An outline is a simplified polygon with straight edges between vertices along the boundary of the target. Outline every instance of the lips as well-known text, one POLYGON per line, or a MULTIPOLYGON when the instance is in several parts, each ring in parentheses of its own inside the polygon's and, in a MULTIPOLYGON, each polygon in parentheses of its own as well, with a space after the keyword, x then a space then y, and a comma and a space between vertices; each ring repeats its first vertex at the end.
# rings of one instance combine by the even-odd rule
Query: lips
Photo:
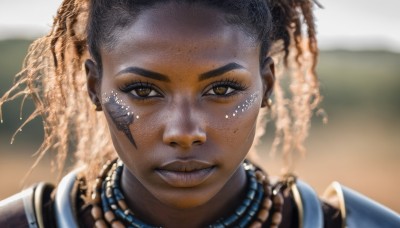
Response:
POLYGON ((179 160, 177 161, 169 162, 156 169, 156 172, 165 182, 173 187, 185 188, 192 187, 199 185, 208 179, 212 174, 215 170, 215 165, 207 162, 194 160, 184 161, 179 160))

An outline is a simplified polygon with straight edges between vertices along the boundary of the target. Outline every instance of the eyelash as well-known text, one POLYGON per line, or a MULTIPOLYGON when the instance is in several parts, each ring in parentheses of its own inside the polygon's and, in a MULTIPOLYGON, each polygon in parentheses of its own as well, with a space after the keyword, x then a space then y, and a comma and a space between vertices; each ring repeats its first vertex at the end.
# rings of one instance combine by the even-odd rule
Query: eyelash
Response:
POLYGON ((122 92, 129 93, 133 96, 136 98, 134 99, 143 100, 148 99, 156 97, 162 97, 162 93, 159 92, 155 85, 149 82, 137 81, 131 81, 133 82, 129 82, 125 83, 121 86, 119 88, 122 92), (141 97, 143 96, 136 95, 132 93, 134 91, 139 89, 149 89, 157 93, 157 95, 153 96, 141 97))
MULTIPOLYGON (((234 79, 225 79, 218 81, 214 82, 207 88, 203 94, 203 96, 214 96, 218 98, 226 98, 235 95, 239 92, 243 91, 247 89, 247 87, 238 81, 234 79), (233 91, 223 95, 213 94, 209 94, 209 92, 218 87, 227 87, 233 89, 233 91)), ((125 83, 121 86, 119 88, 122 92, 129 93, 137 99, 140 100, 144 100, 163 96, 161 92, 160 93, 158 88, 153 84, 149 82, 139 81, 131 81, 133 82, 129 82, 125 83), (136 95, 131 92, 136 90, 138 89, 148 89, 157 93, 157 95, 153 96, 144 96, 144 97, 137 95, 136 95)))
POLYGON ((214 82, 211 86, 211 88, 207 89, 205 93, 206 96, 229 97, 232 96, 238 93, 239 92, 246 90, 247 88, 245 85, 234 79, 222 79, 224 80, 214 82), (233 90, 233 91, 224 95, 210 94, 206 94, 217 87, 225 87, 232 88, 233 90))

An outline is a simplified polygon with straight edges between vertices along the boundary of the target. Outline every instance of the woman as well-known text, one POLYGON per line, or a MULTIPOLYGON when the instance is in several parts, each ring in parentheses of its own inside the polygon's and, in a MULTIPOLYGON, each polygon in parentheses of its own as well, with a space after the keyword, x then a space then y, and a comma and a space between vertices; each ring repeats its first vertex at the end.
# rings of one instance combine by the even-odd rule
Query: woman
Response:
MULTIPOLYGON (((20 86, 25 86, 20 95, 30 95, 38 106, 30 119, 40 114, 44 118, 45 139, 40 151, 41 156, 50 149, 57 149, 59 167, 61 171, 68 152, 75 151, 77 170, 64 177, 52 195, 53 187, 47 184, 39 184, 2 203, 0 224, 48 227, 125 227, 319 227, 338 227, 353 222, 345 217, 346 210, 341 210, 341 201, 320 202, 311 189, 291 174, 290 152, 304 152, 303 145, 312 111, 320 100, 317 79, 314 74, 317 52, 311 1, 182 1, 81 1, 65 0, 59 10, 50 34, 38 40, 31 46, 24 69, 18 78, 15 86, 2 99, 0 105, 20 86), (271 110, 277 122, 277 136, 273 148, 281 148, 287 160, 287 174, 281 180, 272 182, 264 172, 246 158, 260 132, 255 131, 262 123, 263 109, 271 110), (287 68, 295 69, 291 80, 292 101, 288 104, 279 83, 279 75, 274 67, 282 60, 287 68), (275 102, 271 104, 270 97, 274 86, 275 102)), ((386 210, 384 216, 389 224, 399 224, 398 215, 386 210)), ((335 199, 333 190, 325 199, 335 199)))

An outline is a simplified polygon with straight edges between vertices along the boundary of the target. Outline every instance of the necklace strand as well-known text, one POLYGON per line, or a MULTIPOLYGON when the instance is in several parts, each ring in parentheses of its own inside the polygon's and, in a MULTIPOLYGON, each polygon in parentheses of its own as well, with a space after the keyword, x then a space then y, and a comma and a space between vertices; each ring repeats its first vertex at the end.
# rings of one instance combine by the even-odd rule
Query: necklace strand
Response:
MULTIPOLYGON (((246 196, 242 202, 236 209, 233 214, 225 218, 222 218, 207 227, 212 228, 237 227, 249 227, 254 228, 261 227, 270 218, 270 227, 278 227, 282 219, 283 198, 280 189, 274 190, 266 174, 246 161, 243 164, 248 180, 246 196)), ((112 227, 113 228, 127 227, 137 228, 141 227, 146 228, 157 228, 140 221, 128 207, 121 189, 120 180, 123 168, 123 161, 115 160, 108 162, 103 166, 99 176, 97 177, 95 187, 92 196, 93 206, 91 212, 93 218, 95 222, 95 227, 100 228, 112 227)))

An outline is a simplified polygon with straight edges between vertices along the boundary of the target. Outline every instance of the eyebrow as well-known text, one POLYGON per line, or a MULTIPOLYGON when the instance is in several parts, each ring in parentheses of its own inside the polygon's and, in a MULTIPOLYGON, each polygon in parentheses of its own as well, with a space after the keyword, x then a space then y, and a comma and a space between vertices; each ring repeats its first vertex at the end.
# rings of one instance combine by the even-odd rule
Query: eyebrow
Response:
MULTIPOLYGON (((148 70, 138 67, 128 67, 118 72, 116 76, 118 76, 122 74, 131 73, 137 74, 142 76, 161 81, 170 82, 170 79, 165 75, 152 71, 148 70)), ((200 74, 199 78, 199 82, 204 80, 222 75, 230 71, 237 69, 244 69, 246 68, 237 63, 232 62, 232 63, 227 64, 216 69, 200 74)))
POLYGON ((138 74, 139 75, 153 79, 161 81, 170 82, 170 79, 165 75, 155 72, 141 68, 137 67, 128 67, 118 72, 116 76, 123 74, 130 73, 138 74))
POLYGON ((233 62, 218 68, 201 74, 199 78, 199 81, 205 80, 210 78, 222 75, 232 70, 239 69, 244 69, 246 68, 241 65, 233 62))

